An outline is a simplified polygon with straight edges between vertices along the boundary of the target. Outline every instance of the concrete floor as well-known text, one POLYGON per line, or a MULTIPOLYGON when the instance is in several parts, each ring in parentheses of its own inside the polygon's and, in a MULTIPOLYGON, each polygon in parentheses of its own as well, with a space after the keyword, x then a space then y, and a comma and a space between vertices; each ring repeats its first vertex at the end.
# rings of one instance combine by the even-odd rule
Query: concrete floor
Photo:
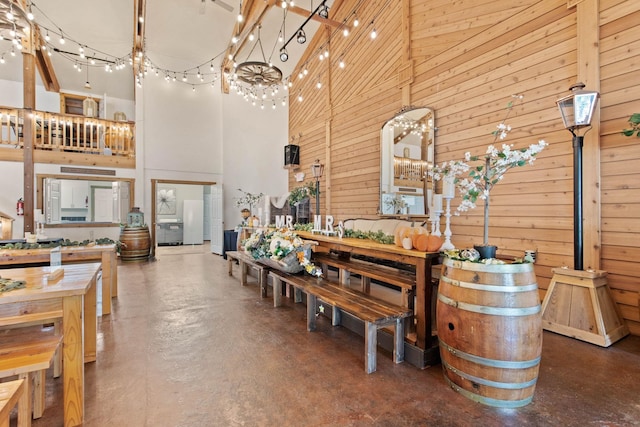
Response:
MULTIPOLYGON (((640 426, 640 337, 628 337, 606 349, 545 331, 541 366, 533 403, 520 409, 496 409, 472 402, 446 386, 440 365, 420 370, 408 364, 394 365, 388 352, 378 349, 378 371, 368 376, 364 371, 364 339, 341 327, 334 327, 322 316, 315 333, 306 332, 305 308, 287 300, 282 308, 273 309, 272 299, 261 299, 256 285, 240 287, 237 277, 227 277, 227 263, 221 257, 188 247, 175 249, 159 248, 156 262, 119 265, 119 298, 113 300, 113 313, 99 320, 97 361, 86 365, 86 426, 514 426, 640 426)), ((61 380, 47 379, 47 405, 43 418, 33 421, 35 427, 62 425, 61 380)))

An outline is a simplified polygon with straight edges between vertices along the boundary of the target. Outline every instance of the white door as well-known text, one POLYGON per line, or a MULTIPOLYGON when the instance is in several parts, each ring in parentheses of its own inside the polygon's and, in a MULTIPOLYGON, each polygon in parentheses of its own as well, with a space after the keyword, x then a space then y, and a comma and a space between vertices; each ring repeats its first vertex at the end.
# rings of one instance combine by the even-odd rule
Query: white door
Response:
POLYGON ((59 223, 61 222, 61 180, 50 178, 45 179, 45 213, 46 223, 50 224, 59 223))
POLYGON ((222 186, 215 185, 217 186, 211 186, 211 238, 211 252, 217 254, 222 255, 224 238, 223 221, 223 193, 222 186))
POLYGON ((94 198, 94 216, 93 221, 98 222, 113 222, 113 190, 109 188, 95 188, 93 196, 94 198))
POLYGON ((204 222, 203 215, 204 209, 203 200, 184 200, 183 205, 183 245, 192 244, 203 244, 203 226, 204 222))
POLYGON ((212 197, 210 193, 210 186, 203 186, 205 192, 203 196, 204 198, 204 235, 203 237, 205 241, 210 241, 211 239, 212 226, 211 222, 212 218, 211 208, 212 197))

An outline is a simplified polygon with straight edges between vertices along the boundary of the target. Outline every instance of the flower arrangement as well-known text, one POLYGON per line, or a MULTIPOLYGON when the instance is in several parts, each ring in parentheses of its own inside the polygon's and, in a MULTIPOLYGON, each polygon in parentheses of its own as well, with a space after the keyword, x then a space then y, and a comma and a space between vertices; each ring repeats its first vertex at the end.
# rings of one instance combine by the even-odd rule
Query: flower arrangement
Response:
POLYGON ((241 198, 236 198, 236 207, 249 206, 250 213, 252 213, 252 209, 254 205, 255 205, 261 201, 264 195, 263 193, 255 194, 243 191, 242 189, 238 188, 238 190, 244 194, 241 198))
POLYGON ((313 182, 310 181, 304 185, 298 187, 294 187, 291 191, 289 196, 288 201, 291 206, 296 206, 307 197, 316 196, 316 190, 315 186, 313 182))
MULTIPOLYGON (((526 148, 514 149, 512 145, 502 144, 501 150, 494 145, 497 141, 505 139, 512 128, 505 123, 513 107, 513 100, 507 104, 507 112, 505 118, 497 125, 497 129, 492 132, 494 139, 493 143, 489 145, 484 155, 472 156, 469 152, 465 153, 464 161, 454 160, 444 163, 440 166, 434 167, 430 173, 434 180, 453 177, 454 182, 462 197, 462 201, 454 214, 458 215, 462 212, 475 208, 477 200, 480 199, 484 201, 484 223, 483 246, 488 246, 489 198, 492 188, 502 180, 506 172, 511 169, 533 163, 537 155, 548 145, 544 140, 540 140, 526 148)), ((524 95, 511 95, 516 99, 522 101, 524 95)))
POLYGON ((310 247, 296 234, 291 230, 284 228, 282 229, 260 229, 255 231, 249 238, 242 242, 243 249, 251 254, 254 259, 265 261, 268 264, 284 270, 285 271, 295 273, 303 269, 308 273, 318 277, 322 276, 321 270, 314 265, 310 260, 310 247))
POLYGON ((395 194, 393 198, 388 199, 385 201, 385 205, 393 209, 394 213, 401 213, 403 209, 407 207, 407 203, 406 202, 402 196, 398 194, 395 194))

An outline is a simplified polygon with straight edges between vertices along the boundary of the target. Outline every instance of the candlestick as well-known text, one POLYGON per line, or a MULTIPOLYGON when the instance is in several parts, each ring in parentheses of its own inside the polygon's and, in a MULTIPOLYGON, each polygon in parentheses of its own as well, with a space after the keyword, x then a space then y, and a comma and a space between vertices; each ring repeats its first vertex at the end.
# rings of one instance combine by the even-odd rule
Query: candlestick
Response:
POLYGON ((440 210, 432 209, 433 217, 431 220, 432 224, 432 228, 431 233, 432 235, 440 237, 441 236, 440 227, 440 216, 443 212, 444 211, 440 210))
POLYGON ((450 204, 452 197, 445 197, 446 203, 445 224, 446 222, 445 233, 444 231, 445 240, 441 247, 440 246, 440 251, 445 250, 451 250, 456 248, 452 243, 451 240, 452 231, 451 233, 450 224, 451 213, 450 204))
POLYGON ((433 197, 433 208, 435 211, 439 211, 441 214, 443 211, 443 198, 442 194, 434 194, 433 197))

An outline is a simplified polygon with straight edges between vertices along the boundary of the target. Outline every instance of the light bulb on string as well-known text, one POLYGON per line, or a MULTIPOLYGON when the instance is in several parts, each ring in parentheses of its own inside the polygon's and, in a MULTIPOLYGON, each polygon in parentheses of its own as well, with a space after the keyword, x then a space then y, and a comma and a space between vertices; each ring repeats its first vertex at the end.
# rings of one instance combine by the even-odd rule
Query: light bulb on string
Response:
POLYGON ((328 48, 325 48, 324 53, 324 57, 327 58, 329 57, 329 52, 328 48))
POLYGON ((60 31, 60 35, 61 33, 59 41, 60 44, 65 44, 65 41, 64 36, 61 29, 60 31))
MULTIPOLYGON (((370 37, 372 40, 377 38, 377 32, 375 28, 376 27, 374 27, 370 34, 370 37)), ((372 23, 373 25, 373 22, 372 23)))
POLYGON ((4 64, 6 62, 4 58, 4 55, 3 55, 1 56, 0 57, 0 64, 4 64))
POLYGON ((46 42, 50 41, 50 38, 48 30, 47 31, 45 37, 45 41, 48 41, 46 42))
POLYGON ((195 85, 192 85, 192 91, 195 92, 196 88, 195 90, 195 85))
POLYGON ((234 35, 231 40, 233 44, 236 44, 238 41, 238 37, 234 35))
POLYGON ((273 108, 275 111, 276 107, 276 104, 274 99, 272 106, 272 110, 273 108))
POLYGON ((346 65, 343 59, 341 58, 340 57, 339 66, 342 69, 344 69, 346 65))
POLYGON ((343 30, 343 36, 345 37, 349 36, 349 30, 346 26, 343 30))
POLYGON ((187 77, 186 74, 187 73, 183 74, 182 81, 185 82, 187 81, 187 77))
POLYGON ((211 62, 210 67, 210 71, 213 72, 214 72, 214 66, 213 62, 211 62))
POLYGON ((299 102, 302 102, 303 100, 302 94, 299 92, 298 98, 297 98, 299 102))
POLYGON ((255 38, 254 34, 252 31, 249 35, 249 41, 253 41, 255 38))
POLYGON ((283 107, 286 106, 286 99, 284 98, 282 98, 282 105, 283 107))
POLYGON ((353 23, 354 28, 359 26, 359 20, 357 16, 354 11, 354 15, 355 17, 353 23))

